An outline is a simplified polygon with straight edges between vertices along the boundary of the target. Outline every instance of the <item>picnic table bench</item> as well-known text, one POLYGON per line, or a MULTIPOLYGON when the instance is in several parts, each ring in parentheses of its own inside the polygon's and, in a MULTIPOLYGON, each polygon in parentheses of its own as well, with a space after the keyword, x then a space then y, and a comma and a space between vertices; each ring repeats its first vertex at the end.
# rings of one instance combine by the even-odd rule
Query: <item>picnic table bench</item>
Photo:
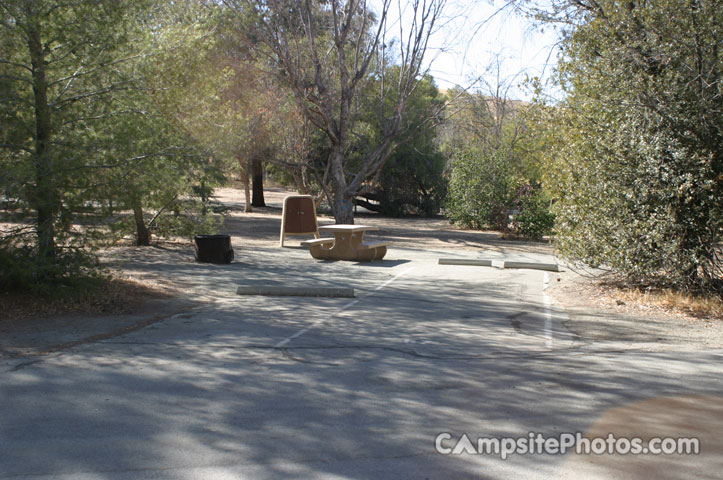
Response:
POLYGON ((363 236, 366 231, 378 230, 377 227, 358 225, 337 224, 319 227, 319 232, 330 232, 334 234, 334 238, 325 238, 303 241, 301 245, 308 246, 311 254, 315 259, 358 261, 370 261, 383 259, 387 252, 387 248, 392 242, 377 241, 367 243, 363 242, 363 236))

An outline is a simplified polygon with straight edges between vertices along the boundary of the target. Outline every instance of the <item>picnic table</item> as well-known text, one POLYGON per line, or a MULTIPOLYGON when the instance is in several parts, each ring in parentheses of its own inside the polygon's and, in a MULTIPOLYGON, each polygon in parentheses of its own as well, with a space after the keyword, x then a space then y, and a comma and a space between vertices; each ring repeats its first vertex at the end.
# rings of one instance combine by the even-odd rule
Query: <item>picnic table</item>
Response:
POLYGON ((365 261, 380 260, 385 256, 389 242, 363 242, 364 232, 378 230, 377 227, 361 225, 341 224, 319 226, 319 232, 329 232, 334 234, 334 238, 322 238, 304 241, 300 243, 310 248, 311 255, 317 259, 332 260, 365 261))

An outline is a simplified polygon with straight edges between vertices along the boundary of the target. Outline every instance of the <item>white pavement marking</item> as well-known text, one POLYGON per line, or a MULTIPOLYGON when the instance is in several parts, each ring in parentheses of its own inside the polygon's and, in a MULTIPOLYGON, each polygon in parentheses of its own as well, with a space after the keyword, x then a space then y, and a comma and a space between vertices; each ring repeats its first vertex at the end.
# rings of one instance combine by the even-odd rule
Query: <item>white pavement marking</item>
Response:
POLYGON ((551 302, 550 298, 545 291, 549 285, 549 274, 545 271, 543 278, 543 285, 542 292, 543 302, 545 309, 544 313, 545 317, 544 324, 544 330, 546 341, 546 345, 548 348, 552 348, 551 314, 551 302))
MULTIPOLYGON (((283 347, 296 338, 300 337, 313 328, 325 322, 329 318, 335 316, 358 303, 359 298, 348 303, 332 315, 328 317, 318 320, 274 345, 274 348, 278 349, 283 347)), ((413 269, 415 267, 411 267, 406 269, 377 287, 371 292, 363 297, 367 297, 382 289, 413 269)))
MULTIPOLYGON (((411 267, 401 272, 394 277, 386 281, 386 282, 374 289, 374 291, 376 291, 380 290, 396 280, 398 278, 404 275, 410 271, 414 269, 414 267, 411 267)), ((373 294, 374 293, 370 293, 365 296, 369 296, 373 294)))

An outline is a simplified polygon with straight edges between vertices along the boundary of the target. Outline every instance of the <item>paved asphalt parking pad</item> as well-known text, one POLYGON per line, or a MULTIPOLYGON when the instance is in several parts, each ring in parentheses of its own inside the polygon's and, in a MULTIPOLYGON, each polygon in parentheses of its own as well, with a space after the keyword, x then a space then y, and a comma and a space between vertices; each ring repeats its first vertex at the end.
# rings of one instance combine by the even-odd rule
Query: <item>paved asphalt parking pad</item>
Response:
MULTIPOLYGON (((436 264, 442 253, 392 248, 383 263, 315 262, 305 250, 261 248, 252 253, 240 251, 236 262, 223 266, 197 264, 185 256, 126 263, 126 268, 183 278, 194 307, 138 331, 42 357, 2 360, 0 371, 0 478, 105 479, 249 479, 303 478, 336 479, 609 478, 719 478, 723 467, 723 402, 722 351, 651 351, 621 342, 593 343, 570 334, 564 327, 564 314, 544 295, 546 272, 436 264), (437 439, 449 450, 465 433, 475 445, 478 438, 525 438, 539 434, 548 439, 575 432, 615 437, 698 437, 702 449, 699 455, 640 455, 512 454, 504 460, 493 454, 439 454, 434 446, 437 439), (356 298, 264 297, 235 295, 237 284, 354 287, 356 298)), ((509 260, 550 262, 550 258, 505 258, 509 260)))

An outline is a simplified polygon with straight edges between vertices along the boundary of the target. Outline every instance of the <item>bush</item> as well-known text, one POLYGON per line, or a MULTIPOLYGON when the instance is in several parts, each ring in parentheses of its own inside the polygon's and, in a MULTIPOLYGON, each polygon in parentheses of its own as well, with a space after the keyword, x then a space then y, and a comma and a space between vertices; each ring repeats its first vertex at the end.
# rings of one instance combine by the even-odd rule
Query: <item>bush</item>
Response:
POLYGON ((0 241, 0 291, 17 291, 48 296, 57 297, 63 294, 65 290, 58 287, 67 287, 78 290, 86 289, 98 284, 103 280, 104 274, 96 257, 84 249, 72 247, 59 248, 55 257, 51 259, 44 259, 38 256, 37 248, 33 245, 16 238, 12 239, 6 238, 0 241))
POLYGON ((451 222, 465 227, 478 229, 491 228, 505 231, 509 230, 509 210, 513 207, 519 185, 523 183, 522 179, 515 173, 506 151, 500 150, 485 152, 479 149, 470 149, 456 152, 453 163, 446 205, 446 214, 451 222))
POLYGON ((224 222, 224 217, 220 215, 214 215, 210 214, 204 215, 178 214, 180 215, 160 215, 152 227, 152 233, 157 236, 162 238, 179 237, 186 237, 190 238, 195 235, 210 234, 216 234, 223 228, 224 222))
POLYGON ((519 214, 514 217, 513 224, 514 230, 520 235, 527 238, 539 240, 544 236, 552 233, 555 223, 555 215, 549 210, 550 200, 541 189, 526 185, 522 190, 522 194, 520 197, 520 209, 519 214))
MULTIPOLYGON (((168 239, 174 237, 191 238, 195 235, 206 234, 216 234, 224 227, 224 218, 227 208, 218 202, 203 202, 190 199, 181 201, 172 207, 162 212, 150 222, 146 221, 146 225, 154 238, 168 239), (208 213, 201 213, 205 207, 208 213)), ((129 235, 136 234, 135 218, 131 215, 118 216, 109 226, 108 233, 97 235, 104 238, 107 243, 114 243, 129 235)))
POLYGON ((444 175, 445 163, 444 157, 438 152, 430 149, 426 152, 419 152, 414 148, 401 148, 386 163, 380 175, 380 179, 376 188, 370 193, 363 195, 366 201, 357 201, 358 204, 370 210, 379 212, 385 215, 399 217, 414 215, 432 217, 438 214, 444 201, 447 185, 444 175), (370 201, 378 202, 373 205, 370 201))
POLYGON ((606 0, 592 5, 578 1, 568 15, 584 15, 585 21, 571 29, 562 44, 560 72, 566 99, 556 107, 554 131, 559 139, 546 168, 546 184, 555 196, 557 250, 563 257, 595 267, 605 267, 639 286, 655 285, 689 291, 723 294, 723 216, 721 207, 723 195, 723 115, 720 80, 723 76, 723 49, 719 48, 723 21, 723 10, 716 2, 684 2, 668 0, 653 2, 625 2, 606 0))

